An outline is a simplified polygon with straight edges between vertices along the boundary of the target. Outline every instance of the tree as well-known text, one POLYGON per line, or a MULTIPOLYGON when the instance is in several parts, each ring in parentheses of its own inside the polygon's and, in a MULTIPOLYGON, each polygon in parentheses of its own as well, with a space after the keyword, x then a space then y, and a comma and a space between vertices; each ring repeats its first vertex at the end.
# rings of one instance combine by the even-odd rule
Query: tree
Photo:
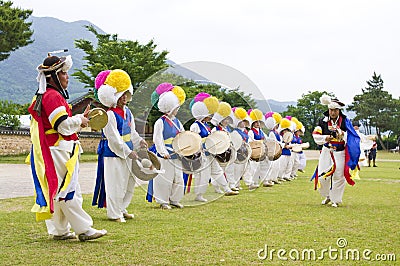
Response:
POLYGON ((28 114, 27 107, 28 109, 29 104, 22 105, 20 104, 14 103, 11 101, 4 100, 0 100, 0 126, 2 126, 9 127, 13 129, 17 129, 21 124, 19 119, 19 115, 26 114, 28 114))
POLYGON ((181 107, 178 116, 186 129, 193 123, 194 119, 190 110, 190 102, 199 92, 206 92, 218 98, 219 100, 229 102, 232 106, 242 107, 247 109, 256 107, 255 101, 250 97, 252 96, 236 89, 232 90, 227 89, 215 84, 198 84, 193 81, 172 73, 162 72, 164 73, 159 73, 151 77, 141 84, 134 94, 131 102, 129 106, 136 117, 147 121, 149 125, 153 125, 158 118, 162 115, 157 109, 152 106, 151 101, 151 95, 159 83, 167 82, 182 87, 186 94, 186 101, 181 107))
POLYGON ((30 29, 32 22, 24 22, 32 14, 32 10, 25 10, 18 8, 12 8, 13 3, 10 1, 4 1, 0 0, 0 62, 8 58, 12 52, 33 42, 34 41, 30 39, 33 33, 30 29))
POLYGON ((367 130, 367 134, 371 134, 371 128, 375 128, 378 139, 382 147, 385 147, 382 140, 381 133, 388 131, 391 131, 398 126, 398 105, 397 101, 393 99, 391 94, 383 90, 383 81, 380 75, 378 75, 374 72, 371 80, 366 82, 368 86, 362 90, 362 94, 355 95, 353 99, 353 103, 349 106, 349 110, 356 112, 356 116, 355 119, 360 120, 367 130))
POLYGON ((327 106, 320 104, 320 97, 325 94, 334 97, 334 95, 325 91, 322 92, 318 91, 309 92, 306 94, 302 94, 302 98, 298 99, 296 106, 290 105, 287 107, 287 111, 283 112, 282 115, 283 117, 288 115, 296 117, 303 124, 305 128, 305 135, 303 138, 303 142, 310 142, 311 145, 315 145, 311 134, 318 122, 324 112, 327 111, 327 106))
POLYGON ((167 51, 155 52, 157 46, 152 39, 147 44, 143 45, 136 41, 126 40, 119 40, 117 34, 112 35, 108 34, 99 34, 93 26, 84 26, 97 37, 97 47, 88 40, 80 39, 75 41, 76 47, 83 50, 87 55, 82 58, 87 61, 83 69, 71 74, 75 77, 88 88, 93 88, 95 78, 100 71, 111 69, 122 69, 128 73, 131 78, 134 89, 136 88, 144 81, 153 74, 162 69, 167 67, 166 60, 167 51))

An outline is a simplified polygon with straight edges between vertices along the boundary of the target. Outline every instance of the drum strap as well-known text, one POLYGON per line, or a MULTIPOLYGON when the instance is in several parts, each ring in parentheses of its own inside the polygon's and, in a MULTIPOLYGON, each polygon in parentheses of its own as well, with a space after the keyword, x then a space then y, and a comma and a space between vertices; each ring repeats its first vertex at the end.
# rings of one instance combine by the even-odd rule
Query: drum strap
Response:
POLYGON ((164 115, 165 119, 169 120, 178 131, 178 132, 182 132, 184 130, 181 130, 181 128, 177 126, 175 122, 168 117, 169 116, 164 115))

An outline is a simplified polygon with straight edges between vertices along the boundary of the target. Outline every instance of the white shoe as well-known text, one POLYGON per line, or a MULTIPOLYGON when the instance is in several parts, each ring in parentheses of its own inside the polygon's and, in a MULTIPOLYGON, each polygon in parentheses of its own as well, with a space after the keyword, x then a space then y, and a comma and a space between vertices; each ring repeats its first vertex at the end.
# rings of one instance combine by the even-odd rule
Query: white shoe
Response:
POLYGON ((134 218, 134 214, 124 213, 123 212, 123 217, 126 219, 133 219, 134 218))
POLYGON ((263 182, 263 187, 271 187, 275 184, 273 182, 272 184, 269 182, 265 182, 264 184, 263 182))
POLYGON ((324 205, 328 204, 331 200, 330 199, 329 197, 328 197, 324 199, 321 204, 324 205))
POLYGON ((209 201, 205 198, 200 194, 196 196, 195 201, 204 202, 206 202, 209 201))
POLYGON ((250 191, 254 190, 258 188, 258 186, 251 184, 253 185, 249 185, 248 187, 250 191))
POLYGON ((216 187, 215 188, 215 193, 221 194, 225 194, 224 193, 221 189, 222 188, 216 187))
POLYGON ((185 207, 180 203, 178 202, 172 202, 171 200, 170 205, 171 205, 177 208, 180 208, 181 209, 185 207))
POLYGON ((225 191, 225 196, 232 196, 237 195, 240 193, 238 191, 234 191, 230 190, 226 192, 225 191))
POLYGON ((332 207, 337 208, 338 206, 338 204, 336 203, 332 203, 332 207))
POLYGON ((161 209, 166 210, 170 210, 171 208, 168 204, 164 203, 165 204, 161 204, 160 207, 161 209))

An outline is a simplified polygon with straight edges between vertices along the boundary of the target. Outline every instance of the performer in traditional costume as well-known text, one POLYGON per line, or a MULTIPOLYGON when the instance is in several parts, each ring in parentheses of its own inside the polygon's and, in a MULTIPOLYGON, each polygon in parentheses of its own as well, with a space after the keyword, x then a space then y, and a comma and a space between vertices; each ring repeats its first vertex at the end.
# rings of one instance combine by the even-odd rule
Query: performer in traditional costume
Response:
MULTIPOLYGON (((214 114, 218 109, 219 104, 218 99, 204 92, 202 92, 195 96, 191 103, 191 110, 193 117, 197 120, 190 126, 190 131, 197 133, 202 137, 203 141, 210 135, 211 129, 208 123, 214 114)), ((227 195, 231 195, 222 169, 218 162, 209 152, 205 151, 205 160, 204 162, 205 168, 198 173, 192 174, 195 181, 195 186, 194 190, 196 195, 195 201, 206 202, 207 200, 203 196, 206 192, 210 178, 220 186, 225 188, 227 195)))
POLYGON ((171 205, 178 208, 184 207, 180 202, 184 195, 184 184, 182 168, 182 164, 178 156, 173 150, 172 145, 172 141, 178 133, 184 131, 183 126, 176 116, 180 106, 184 103, 186 96, 185 92, 181 87, 173 85, 169 83, 161 83, 152 94, 151 99, 154 106, 164 114, 154 124, 153 140, 154 144, 150 149, 160 157, 161 169, 165 171, 164 173, 159 173, 149 184, 148 194, 153 196, 162 209, 171 210, 171 205))
MULTIPOLYGON (((302 149, 301 151, 297 152, 296 152, 298 163, 294 164, 292 170, 292 175, 294 176, 297 170, 298 171, 304 173, 306 165, 306 158, 305 154, 302 149)), ((303 136, 305 131, 305 128, 301 122, 300 122, 296 124, 296 131, 294 132, 294 136, 292 142, 293 143, 300 145, 304 142, 302 142, 302 137, 300 136, 303 136)))
MULTIPOLYGON (((266 128, 270 130, 268 136, 271 139, 276 141, 281 145, 282 145, 281 138, 277 130, 282 119, 281 115, 279 113, 273 112, 269 112, 265 114, 265 120, 266 118, 265 124, 266 128)), ((280 157, 276 160, 272 161, 270 161, 270 166, 268 171, 267 176, 263 184, 263 186, 267 187, 272 185, 273 184, 281 184, 281 181, 279 180, 278 179, 280 167, 280 162, 281 158, 280 157)))
POLYGON ((279 133, 281 137, 282 149, 282 155, 280 159, 280 171, 278 175, 280 178, 286 181, 290 181, 292 180, 291 173, 292 167, 293 165, 291 148, 290 144, 292 140, 293 136, 293 131, 292 133, 293 125, 291 122, 288 118, 283 118, 280 123, 278 130, 279 133))
MULTIPOLYGON (((224 193, 226 197, 240 194, 235 187, 235 191, 229 187, 229 180, 233 180, 234 171, 234 167, 233 162, 236 157, 235 151, 231 151, 230 156, 232 156, 227 164, 221 167, 215 158, 213 164, 218 163, 214 167, 215 175, 211 175, 211 183, 214 187, 217 193, 224 193), (222 176, 219 170, 218 165, 222 171, 222 176)), ((217 110, 213 116, 211 122, 215 127, 210 132, 219 131, 224 131, 228 133, 232 131, 229 126, 229 124, 231 121, 231 107, 228 103, 224 102, 220 102, 217 110)))
MULTIPOLYGON (((300 165, 299 157, 298 156, 299 152, 293 149, 291 149, 291 164, 292 166, 290 176, 291 179, 296 179, 298 170, 300 165)), ((297 129, 297 128, 300 122, 297 118, 292 116, 291 118, 290 116, 291 126, 292 124, 291 130, 293 134, 292 138, 291 145, 301 145, 301 139, 298 138, 299 134, 295 132, 301 131, 297 129)), ((302 152, 302 150, 299 151, 302 152)))
MULTIPOLYGON (((264 149, 259 149, 264 151, 262 155, 260 151, 260 155, 264 156, 265 154, 265 147, 263 142, 266 137, 261 127, 265 126, 265 118, 263 113, 258 109, 248 109, 248 115, 250 119, 251 128, 248 133, 249 137, 249 143, 256 141, 259 141, 263 148, 264 149)), ((269 166, 269 161, 267 157, 262 160, 250 160, 249 164, 250 170, 250 174, 253 178, 252 187, 259 187, 260 181, 264 182, 265 181, 269 166)))
MULTIPOLYGON (((234 166, 234 180, 228 181, 231 188, 240 189, 240 180, 241 177, 250 190, 256 189, 259 186, 253 184, 253 178, 250 166, 249 165, 249 161, 247 158, 247 161, 242 163, 235 161, 234 166)), ((234 107, 231 114, 232 120, 232 126, 236 132, 238 132, 242 137, 244 143, 248 143, 249 139, 248 131, 246 126, 250 126, 249 122, 250 120, 248 116, 247 112, 244 108, 238 107, 234 107)))
POLYGON ((36 195, 36 202, 32 209, 36 214, 36 220, 47 220, 48 230, 55 240, 76 239, 76 233, 80 241, 92 240, 106 235, 107 231, 94 229, 92 219, 82 208, 83 201, 78 180, 79 164, 79 155, 82 151, 77 134, 82 127, 86 127, 89 121, 87 117, 89 110, 89 106, 83 114, 72 116, 72 111, 66 100, 68 96, 68 71, 72 65, 71 56, 63 57, 54 56, 49 55, 37 69, 39 73, 37 79, 39 83, 39 88, 28 110, 32 116, 30 132, 31 132, 32 148, 28 159, 31 165, 36 195), (70 232, 71 226, 74 232, 70 232))
POLYGON ((368 164, 366 158, 365 151, 367 151, 371 149, 374 143, 375 138, 376 137, 372 135, 368 136, 364 135, 366 134, 361 133, 359 128, 361 125, 359 121, 353 119, 352 124, 354 128, 354 129, 359 136, 360 138, 360 151, 359 166, 368 166, 368 164))
POLYGON ((313 176, 316 190, 320 184, 319 191, 324 198, 321 204, 325 205, 331 202, 333 207, 337 207, 342 201, 346 181, 351 185, 355 184, 352 178, 358 170, 357 164, 360 154, 360 138, 354 129, 350 120, 340 111, 345 105, 336 98, 332 98, 324 94, 320 99, 322 104, 328 106, 328 110, 324 114, 324 118, 320 119, 318 125, 314 130, 312 134, 315 142, 319 145, 323 145, 320 156, 317 168, 313 176))
POLYGON ((137 155, 133 148, 140 146, 147 147, 145 140, 139 136, 135 128, 134 116, 126 105, 132 98, 133 90, 130 77, 125 71, 118 69, 103 71, 98 74, 95 80, 95 88, 98 99, 104 106, 109 107, 107 112, 108 122, 102 131, 102 138, 98 147, 98 163, 96 184, 94 194, 92 205, 96 205, 100 208, 107 207, 107 219, 118 222, 126 222, 126 219, 132 219, 135 215, 128 213, 127 209, 131 202, 133 196, 136 179, 132 172, 132 160, 137 159, 137 155))

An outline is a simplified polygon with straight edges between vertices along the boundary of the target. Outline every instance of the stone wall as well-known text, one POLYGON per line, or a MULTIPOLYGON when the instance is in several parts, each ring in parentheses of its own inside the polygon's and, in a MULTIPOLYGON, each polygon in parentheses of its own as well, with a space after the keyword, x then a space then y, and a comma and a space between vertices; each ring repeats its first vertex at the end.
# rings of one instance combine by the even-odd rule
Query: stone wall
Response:
MULTIPOLYGON (((30 150, 31 144, 30 135, 29 130, 18 130, 0 129, 0 156, 11 155, 28 154, 30 150)), ((94 153, 97 151, 97 147, 100 140, 100 133, 82 132, 80 135, 80 141, 84 152, 90 152, 94 153)))
POLYGON ((10 132, 6 132, 8 133, 7 135, 4 131, 0 131, 0 156, 7 155, 29 154, 28 153, 29 151, 31 146, 31 142, 30 138, 29 131, 23 132, 16 131, 10 132))
MULTIPOLYGON (((0 156, 11 155, 28 154, 30 150, 31 146, 30 134, 29 130, 16 130, 4 129, 0 128, 0 156)), ((99 132, 81 132, 79 135, 79 139, 82 146, 84 152, 92 153, 96 153, 97 149, 101 136, 99 132)), ((153 137, 149 134, 144 137, 151 146, 152 143, 151 138, 153 137)))

